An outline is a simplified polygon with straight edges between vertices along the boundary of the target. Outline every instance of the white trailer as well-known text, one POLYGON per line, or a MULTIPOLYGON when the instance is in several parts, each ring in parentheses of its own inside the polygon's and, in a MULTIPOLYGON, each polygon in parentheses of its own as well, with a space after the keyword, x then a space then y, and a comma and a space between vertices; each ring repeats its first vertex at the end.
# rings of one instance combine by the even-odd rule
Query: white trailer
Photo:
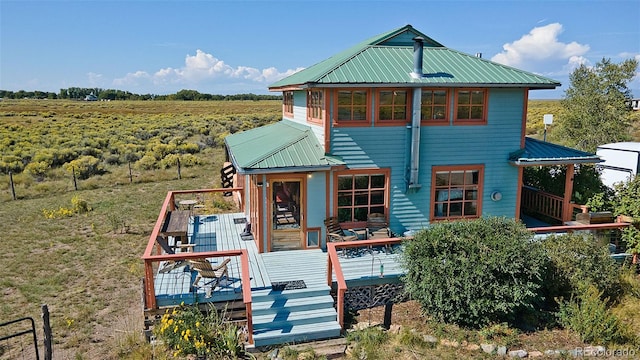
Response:
POLYGON ((613 187, 613 184, 620 182, 625 182, 637 175, 640 169, 640 142, 619 142, 598 146, 596 154, 604 161, 597 166, 601 169, 601 179, 606 186, 613 187))

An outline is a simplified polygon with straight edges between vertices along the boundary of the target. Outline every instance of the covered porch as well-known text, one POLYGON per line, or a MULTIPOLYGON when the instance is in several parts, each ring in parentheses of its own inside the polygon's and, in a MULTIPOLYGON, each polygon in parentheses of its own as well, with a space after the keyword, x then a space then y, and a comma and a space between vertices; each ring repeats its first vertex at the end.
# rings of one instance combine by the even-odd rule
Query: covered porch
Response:
POLYGON ((574 192, 574 177, 576 166, 601 162, 601 160, 597 155, 526 137, 524 143, 524 148, 510 154, 509 161, 512 165, 519 168, 521 182, 520 195, 516 212, 517 216, 529 227, 538 227, 554 225, 568 225, 574 220, 577 213, 588 213, 588 208, 583 205, 574 203, 572 199, 574 192), (562 196, 552 194, 527 184, 524 174, 524 167, 543 167, 546 166, 565 166, 564 192, 562 196))

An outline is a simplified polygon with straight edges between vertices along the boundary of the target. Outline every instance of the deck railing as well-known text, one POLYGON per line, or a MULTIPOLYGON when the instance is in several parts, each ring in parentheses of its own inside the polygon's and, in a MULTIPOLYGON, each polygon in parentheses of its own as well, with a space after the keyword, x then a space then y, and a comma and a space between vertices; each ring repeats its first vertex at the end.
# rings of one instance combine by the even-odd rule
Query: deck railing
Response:
POLYGON ((329 286, 332 286, 333 280, 333 272, 335 272, 337 287, 337 305, 336 303, 338 321, 341 327, 344 329, 344 320, 345 294, 347 290, 347 286, 338 256, 338 251, 344 249, 391 245, 400 243, 405 239, 401 238, 390 238, 386 239, 364 240, 345 242, 331 242, 327 243, 328 262, 327 269, 327 281, 329 286))
POLYGON ((537 189, 529 186, 523 186, 522 191, 521 206, 523 210, 546 216, 561 223, 568 220, 573 217, 576 213, 583 213, 588 211, 588 206, 570 203, 570 214, 565 214, 563 207, 564 198, 537 189))
POLYGON ((247 322, 248 342, 253 345, 252 307, 250 278, 248 253, 245 249, 226 251, 194 252, 186 252, 174 254, 162 254, 161 247, 156 240, 160 234, 163 225, 166 219, 168 212, 176 209, 176 195, 181 196, 193 194, 196 195, 210 193, 225 193, 232 192, 235 199, 240 199, 243 188, 223 188, 221 189, 205 189, 191 190, 169 191, 166 196, 142 258, 144 262, 145 273, 143 293, 145 309, 157 309, 154 280, 154 264, 163 261, 174 261, 218 257, 224 257, 239 256, 241 259, 241 278, 243 302, 246 309, 247 322))

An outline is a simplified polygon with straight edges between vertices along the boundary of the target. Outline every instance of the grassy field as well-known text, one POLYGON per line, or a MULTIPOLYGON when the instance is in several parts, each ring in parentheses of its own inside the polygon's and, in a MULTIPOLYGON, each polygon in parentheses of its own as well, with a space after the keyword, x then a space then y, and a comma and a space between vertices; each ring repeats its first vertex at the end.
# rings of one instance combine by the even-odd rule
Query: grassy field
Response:
MULTIPOLYGON (((117 143, 134 144, 144 153, 148 142, 156 141, 169 144, 173 138, 180 138, 183 143, 204 144, 196 154, 201 165, 182 168, 182 179, 178 180, 176 167, 146 170, 133 167, 133 183, 129 183, 127 163, 121 161, 106 165, 104 174, 78 181, 78 191, 74 191, 72 177, 61 168, 50 170, 41 180, 22 173, 14 175, 18 200, 12 200, 8 175, 0 175, 0 217, 3 221, 0 249, 0 285, 3 300, 0 304, 0 322, 28 315, 37 319, 37 328, 41 329, 40 304, 49 304, 54 343, 54 359, 114 359, 118 358, 149 359, 154 350, 144 342, 141 334, 142 324, 141 279, 143 275, 142 254, 164 198, 168 190, 218 187, 223 151, 215 142, 207 144, 207 138, 277 120, 281 102, 130 102, 10 101, 0 102, 0 149, 0 157, 30 151, 36 152, 46 148, 38 141, 56 137, 55 149, 62 150, 65 144, 72 148, 86 138, 104 137, 106 142, 84 142, 82 147, 95 146, 101 154, 124 155, 109 149, 117 143), (46 212, 73 207, 72 200, 76 196, 85 201, 91 210, 85 213, 49 218, 45 217, 46 212), (142 128, 153 137, 146 140, 134 134, 142 128)), ((528 109, 538 115, 555 111, 556 102, 532 102, 528 109)), ((0 359, 13 358, 6 352, 3 356, 0 343, 0 359)), ((37 333, 42 340, 42 330, 37 333)), ((163 357, 156 353, 155 359, 163 357)))

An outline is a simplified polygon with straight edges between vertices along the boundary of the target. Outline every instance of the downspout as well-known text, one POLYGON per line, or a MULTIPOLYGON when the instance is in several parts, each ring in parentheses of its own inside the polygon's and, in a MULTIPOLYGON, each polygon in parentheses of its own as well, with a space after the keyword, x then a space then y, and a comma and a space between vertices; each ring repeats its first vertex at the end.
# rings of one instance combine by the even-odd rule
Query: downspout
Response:
MULTIPOLYGON (((422 186, 419 183, 419 156, 420 134, 421 112, 421 94, 422 92, 420 87, 416 87, 413 92, 412 111, 411 136, 410 164, 409 189, 418 189, 422 186)), ((410 74, 413 79, 421 79, 423 76, 422 70, 423 58, 423 44, 424 38, 418 36, 414 38, 414 68, 412 73, 410 74)))

